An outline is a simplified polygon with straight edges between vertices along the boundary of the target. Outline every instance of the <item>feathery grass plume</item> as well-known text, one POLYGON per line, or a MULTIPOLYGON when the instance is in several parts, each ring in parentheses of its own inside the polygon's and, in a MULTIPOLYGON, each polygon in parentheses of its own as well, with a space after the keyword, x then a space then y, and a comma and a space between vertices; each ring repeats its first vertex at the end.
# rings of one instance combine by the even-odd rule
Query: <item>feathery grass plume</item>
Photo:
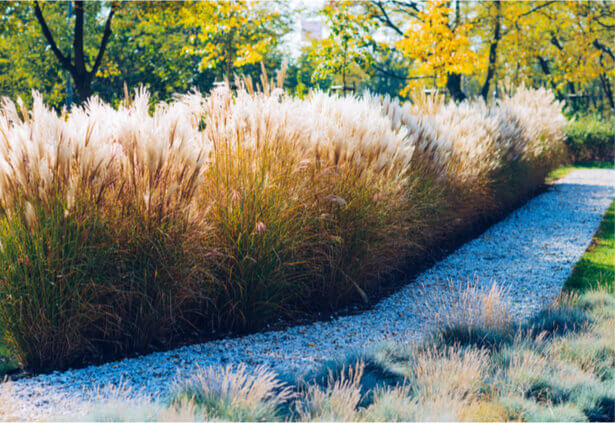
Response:
POLYGON ((199 103, 197 96, 183 98, 171 104, 158 104, 151 115, 149 111, 149 96, 143 91, 137 93, 128 109, 118 111, 113 135, 124 154, 121 163, 121 182, 116 184, 106 212, 116 237, 116 267, 120 277, 115 286, 114 307, 125 321, 120 337, 123 348, 140 350, 154 343, 166 343, 188 330, 195 331, 195 319, 207 313, 206 304, 212 278, 208 268, 210 252, 204 244, 210 238, 208 223, 202 219, 203 212, 197 205, 197 192, 202 182, 208 149, 199 131, 200 113, 195 108, 199 103))
POLYGON ((489 285, 483 285, 478 280, 468 281, 465 288, 460 294, 458 299, 438 302, 435 298, 435 303, 431 301, 425 306, 435 311, 435 319, 441 327, 466 326, 500 329, 510 322, 510 305, 506 300, 507 290, 494 281, 489 285))
MULTIPOLYGON (((100 268, 109 260, 109 239, 100 218, 102 200, 117 177, 113 163, 116 158, 112 145, 100 140, 100 134, 93 125, 85 122, 79 133, 71 132, 66 122, 44 106, 40 97, 35 92, 33 110, 0 122, 1 131, 0 202, 4 215, 0 224, 3 248, 0 252, 1 292, 0 323, 5 331, 6 340, 24 365, 39 367, 52 362, 56 365, 64 365, 85 350, 93 350, 92 328, 106 325, 109 309, 92 303, 109 293, 109 272, 100 268)), ((10 116, 13 106, 6 101, 4 116, 10 116)))
POLYGON ((550 345, 545 345, 546 351, 542 354, 517 343, 515 345, 505 348, 501 353, 504 364, 504 374, 498 376, 504 379, 501 385, 502 395, 518 393, 526 397, 531 397, 539 401, 548 401, 558 404, 566 402, 576 403, 584 408, 591 408, 596 405, 595 399, 605 395, 604 387, 600 380, 593 371, 585 371, 575 366, 560 360, 554 360, 549 351, 550 345), (588 403, 592 403, 587 407, 588 403))
MULTIPOLYGON (((441 347, 458 345, 490 349, 496 349, 513 341, 516 327, 511 321, 510 314, 510 305, 506 300, 506 291, 494 282, 490 287, 468 282, 466 289, 457 298, 439 302, 437 300, 426 305, 427 309, 435 310, 435 321, 436 329, 430 338, 429 343, 441 347)), ((533 329, 527 328, 528 332, 533 329)))
POLYGON ((196 128, 179 102, 170 109, 162 105, 149 117, 147 95, 139 93, 128 109, 115 110, 95 99, 64 118, 45 108, 38 94, 28 118, 19 119, 8 102, 4 116, 13 116, 2 122, 2 163, 0 174, 0 202, 5 215, 2 225, 3 249, 0 253, 3 278, 0 289, 7 299, 0 308, 0 319, 7 330, 9 342, 24 365, 36 368, 63 367, 80 358, 115 351, 134 351, 177 331, 175 320, 186 307, 183 300, 188 297, 194 303, 198 298, 190 255, 198 246, 190 237, 191 198, 200 181, 202 162, 196 128))
MULTIPOLYGON (((274 373, 261 367, 252 370, 240 365, 197 373, 194 379, 178 385, 170 401, 155 403, 146 398, 125 396, 123 403, 114 400, 93 412, 88 418, 99 421, 144 419, 157 421, 200 420, 256 420, 260 418, 275 421, 439 421, 464 420, 473 421, 536 420, 612 421, 615 414, 615 393, 613 386, 615 355, 612 345, 614 319, 610 310, 615 297, 611 291, 587 291, 558 301, 551 308, 576 307, 596 319, 593 324, 583 326, 582 332, 554 335, 548 332, 528 333, 527 324, 513 324, 508 314, 508 324, 513 332, 512 340, 500 344, 498 348, 482 349, 472 346, 435 344, 429 338, 418 344, 390 344, 325 364, 319 371, 298 380, 294 385, 284 385, 274 373)), ((484 289, 472 288, 467 297, 480 298, 479 290, 483 296, 498 298, 497 289, 493 287, 484 289)), ((470 318, 470 324, 483 325, 483 318, 470 318)), ((489 325, 504 326, 499 320, 489 318, 489 325)), ((499 313, 489 312, 490 317, 499 313)))
POLYGON ((419 352, 412 358, 410 384, 417 397, 424 401, 441 397, 446 398, 470 401, 478 396, 485 382, 485 376, 488 365, 488 355, 486 350, 466 349, 448 346, 443 349, 427 349, 419 352))
POLYGON ((393 136, 386 121, 380 118, 380 125, 366 124, 370 108, 363 102, 350 99, 336 99, 317 93, 307 102, 258 94, 250 95, 241 89, 232 103, 230 91, 217 91, 210 99, 205 116, 206 137, 214 147, 204 186, 211 205, 210 217, 220 238, 216 241, 230 261, 222 264, 223 280, 231 298, 244 315, 241 324, 246 325, 269 316, 271 299, 285 298, 291 309, 311 297, 309 304, 322 303, 325 307, 361 293, 370 277, 393 265, 400 254, 391 246, 400 246, 403 254, 405 226, 403 211, 406 193, 403 184, 404 163, 399 152, 401 146, 388 142, 393 136), (348 130, 353 134, 352 143, 347 139, 348 130), (267 229, 255 231, 256 226, 267 229))
POLYGON ((522 152, 522 159, 526 164, 526 171, 524 183, 521 187, 516 186, 517 189, 524 188, 526 192, 536 186, 542 183, 549 172, 562 163, 566 156, 566 148, 564 143, 566 120, 561 111, 564 106, 562 102, 556 100, 552 92, 543 88, 537 89, 529 89, 522 86, 515 91, 514 95, 508 95, 498 102, 499 109, 504 115, 508 115, 510 120, 518 120, 521 125, 523 138, 526 140, 525 147, 522 152))
POLYGON ((189 336, 257 329, 278 318, 331 309, 354 300, 368 301, 383 279, 402 264, 419 265, 435 249, 521 201, 541 184, 547 171, 559 161, 564 118, 549 91, 522 89, 491 108, 480 102, 446 104, 440 97, 426 98, 411 105, 373 95, 341 97, 315 92, 302 101, 283 95, 283 71, 274 85, 264 73, 260 90, 247 79, 232 93, 227 86, 204 96, 196 91, 167 103, 151 104, 147 91, 139 90, 116 109, 95 98, 61 116, 46 107, 37 93, 31 110, 4 99, 0 108, 0 290, 0 325, 7 329, 5 336, 25 366, 44 368, 67 366, 82 358, 119 356, 131 352, 173 345, 189 336))

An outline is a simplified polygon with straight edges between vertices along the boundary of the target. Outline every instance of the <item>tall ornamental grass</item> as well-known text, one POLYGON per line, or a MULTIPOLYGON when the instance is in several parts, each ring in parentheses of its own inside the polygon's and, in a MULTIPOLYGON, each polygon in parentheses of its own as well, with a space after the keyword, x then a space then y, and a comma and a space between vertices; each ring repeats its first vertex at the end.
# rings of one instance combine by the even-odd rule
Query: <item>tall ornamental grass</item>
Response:
POLYGON ((39 369, 60 368, 83 362, 168 346, 225 331, 257 330, 273 320, 330 310, 353 301, 367 301, 386 276, 403 264, 418 265, 435 249, 465 233, 476 230, 484 221, 524 200, 543 183, 545 175, 562 160, 564 124, 560 105, 549 91, 522 88, 493 107, 482 103, 448 104, 429 97, 411 105, 376 96, 338 97, 316 92, 303 100, 283 96, 281 91, 270 88, 264 91, 219 89, 207 96, 196 93, 179 97, 171 103, 150 104, 147 92, 141 91, 116 109, 96 99, 61 116, 46 107, 38 94, 31 109, 4 99, 0 113, 0 330, 24 366, 39 369))

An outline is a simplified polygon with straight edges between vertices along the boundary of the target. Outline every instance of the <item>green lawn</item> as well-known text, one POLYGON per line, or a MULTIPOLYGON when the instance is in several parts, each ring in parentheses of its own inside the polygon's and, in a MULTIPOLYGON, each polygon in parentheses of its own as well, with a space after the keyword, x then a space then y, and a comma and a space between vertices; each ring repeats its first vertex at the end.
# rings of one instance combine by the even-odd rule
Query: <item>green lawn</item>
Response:
POLYGON ((571 276, 566 283, 564 289, 567 290, 583 291, 601 286, 606 288, 612 291, 615 287, 615 200, 609 208, 598 230, 593 239, 592 243, 584 255, 575 266, 571 276))

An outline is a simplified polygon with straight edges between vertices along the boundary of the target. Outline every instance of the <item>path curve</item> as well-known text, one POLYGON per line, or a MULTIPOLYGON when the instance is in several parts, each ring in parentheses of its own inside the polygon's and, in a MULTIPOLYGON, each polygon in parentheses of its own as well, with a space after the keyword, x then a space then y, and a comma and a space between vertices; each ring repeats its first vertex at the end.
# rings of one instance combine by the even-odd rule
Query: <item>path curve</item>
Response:
POLYGON ((258 333, 240 338, 219 340, 86 368, 38 376, 13 382, 11 390, 22 418, 34 419, 65 412, 80 414, 94 397, 107 397, 119 384, 154 399, 165 395, 176 376, 186 377, 199 367, 243 362, 250 366, 265 365, 285 371, 301 371, 312 368, 321 360, 338 356, 377 341, 388 340, 403 341, 419 339, 433 320, 433 313, 424 306, 433 298, 454 300, 470 278, 480 284, 490 284, 494 281, 507 288, 514 315, 520 318, 535 312, 558 295, 574 264, 583 254, 615 194, 615 170, 609 169, 576 170, 556 182, 551 190, 536 197, 432 267, 416 277, 414 281, 361 314, 340 317, 330 321, 288 328, 282 331, 258 333))

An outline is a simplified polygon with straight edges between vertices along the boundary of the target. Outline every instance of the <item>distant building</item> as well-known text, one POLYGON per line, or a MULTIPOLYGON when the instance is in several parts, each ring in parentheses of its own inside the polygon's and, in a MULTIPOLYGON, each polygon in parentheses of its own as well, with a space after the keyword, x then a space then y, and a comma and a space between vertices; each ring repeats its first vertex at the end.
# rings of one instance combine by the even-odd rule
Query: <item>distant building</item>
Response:
POLYGON ((323 30, 322 23, 320 19, 301 19, 301 43, 309 44, 314 41, 320 41, 322 38, 322 34, 323 30))

